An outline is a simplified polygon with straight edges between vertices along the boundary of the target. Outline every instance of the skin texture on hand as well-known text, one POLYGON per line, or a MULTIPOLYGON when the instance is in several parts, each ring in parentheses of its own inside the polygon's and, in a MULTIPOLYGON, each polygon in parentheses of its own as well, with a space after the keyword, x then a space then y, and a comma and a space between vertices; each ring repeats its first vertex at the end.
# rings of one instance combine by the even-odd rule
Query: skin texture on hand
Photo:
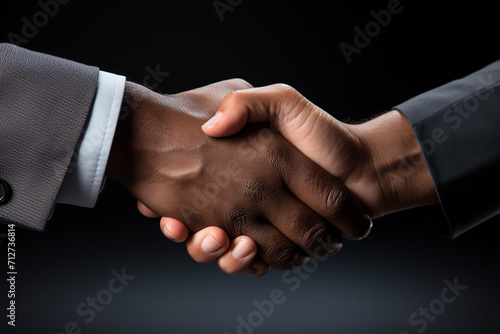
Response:
POLYGON ((222 227, 232 239, 244 234, 253 239, 258 247, 258 254, 265 262, 278 269, 290 269, 303 263, 307 256, 314 255, 321 249, 323 255, 332 255, 341 247, 341 237, 360 238, 368 233, 372 222, 363 207, 341 182, 304 156, 281 136, 264 125, 254 125, 229 138, 213 139, 202 133, 201 127, 215 112, 226 94, 241 87, 241 81, 226 81, 175 95, 161 95, 127 81, 124 100, 130 114, 118 124, 106 174, 121 181, 130 192, 153 213, 181 221, 194 233, 210 225, 222 227), (324 239, 332 240, 324 250, 324 239))
POLYGON ((202 127, 206 134, 216 137, 227 136, 239 132, 247 123, 271 122, 280 133, 303 153, 340 180, 357 196, 373 218, 412 207, 438 203, 436 192, 417 140, 410 125, 401 113, 394 110, 361 124, 346 124, 339 121, 312 103, 290 86, 279 84, 269 86, 232 92, 226 97, 214 118, 202 127))
MULTIPOLYGON (((362 124, 354 125, 341 123, 321 109, 313 104, 290 86, 278 84, 265 87, 232 92, 226 97, 215 116, 203 126, 204 133, 216 137, 229 136, 241 130, 248 123, 271 122, 278 131, 304 154, 344 182, 349 189, 358 197, 374 218, 393 212, 413 207, 439 203, 430 174, 411 126, 401 113, 394 110, 362 124)), ((219 257, 205 253, 205 259, 217 260, 223 271, 233 273, 240 268, 236 265, 221 267, 220 258, 231 258, 231 254, 226 252, 219 257)), ((204 253, 199 244, 191 243, 187 247, 190 253, 204 253)), ((213 227, 221 243, 227 242, 225 234, 213 227)), ((256 271, 245 270, 247 274, 255 275, 256 271)))

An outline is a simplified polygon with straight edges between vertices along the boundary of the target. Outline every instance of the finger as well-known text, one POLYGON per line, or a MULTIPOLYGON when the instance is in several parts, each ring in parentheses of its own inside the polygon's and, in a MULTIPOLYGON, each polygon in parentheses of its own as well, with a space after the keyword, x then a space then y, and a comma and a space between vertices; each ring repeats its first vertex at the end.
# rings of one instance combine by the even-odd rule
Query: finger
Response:
POLYGON ((235 274, 244 271, 251 266, 257 254, 257 246, 255 242, 250 238, 246 236, 239 236, 232 241, 230 246, 228 250, 217 259, 218 265, 222 271, 228 274, 235 274))
POLYGON ((233 91, 226 95, 216 114, 202 126, 203 131, 208 135, 215 137, 219 137, 228 136, 236 133, 243 128, 247 122, 255 123, 258 122, 269 122, 273 121, 276 115, 276 106, 280 91, 275 85, 240 91, 233 91))
POLYGON ((326 171, 305 157, 299 154, 288 155, 288 159, 282 166, 286 164, 293 167, 283 168, 282 173, 285 182, 290 190, 297 198, 331 223, 341 232, 342 237, 350 239, 360 239, 366 236, 370 231, 372 224, 371 219, 364 208, 359 201, 348 189, 345 185, 326 171))
POLYGON ((160 221, 160 228, 162 232, 166 237, 172 241, 177 242, 184 242, 189 236, 189 231, 187 227, 183 223, 176 219, 168 217, 162 217, 160 221))
POLYGON ((247 275, 255 277, 263 276, 264 275, 269 271, 270 267, 267 263, 262 260, 259 256, 256 256, 251 265, 246 269, 242 272, 247 275))
POLYGON ((151 218, 155 218, 160 216, 145 206, 141 201, 137 201, 137 207, 140 213, 147 217, 151 218))
POLYGON ((299 267, 307 261, 308 257, 305 252, 268 221, 262 221, 251 218, 251 215, 244 212, 240 212, 232 215, 231 219, 233 228, 230 237, 236 237, 241 235, 245 235, 256 242, 258 250, 257 253, 262 259, 272 267, 279 270, 289 270, 299 267))
POLYGON ((196 261, 202 263, 210 262, 215 260, 225 252, 230 247, 230 242, 226 233, 221 229, 214 226, 210 226, 199 231, 191 236, 187 241, 186 245, 189 255, 196 261))
POLYGON ((294 196, 288 192, 283 191, 283 193, 275 194, 270 199, 267 193, 262 196, 262 203, 273 203, 265 205, 264 210, 268 220, 290 240, 301 248, 306 253, 310 256, 322 256, 327 257, 335 254, 340 250, 342 243, 339 230, 328 221, 300 201, 294 196), (324 240, 332 241, 325 247, 324 240))
POLYGON ((309 131, 315 120, 310 118, 311 114, 320 112, 321 108, 317 108, 292 87, 284 84, 275 84, 273 85, 244 90, 233 91, 227 94, 217 112, 211 119, 204 124, 202 128, 206 134, 215 137, 220 137, 234 134, 243 128, 246 123, 271 122, 281 132, 285 134, 293 130, 289 128, 293 125, 293 120, 301 125, 307 125, 305 131, 309 131))

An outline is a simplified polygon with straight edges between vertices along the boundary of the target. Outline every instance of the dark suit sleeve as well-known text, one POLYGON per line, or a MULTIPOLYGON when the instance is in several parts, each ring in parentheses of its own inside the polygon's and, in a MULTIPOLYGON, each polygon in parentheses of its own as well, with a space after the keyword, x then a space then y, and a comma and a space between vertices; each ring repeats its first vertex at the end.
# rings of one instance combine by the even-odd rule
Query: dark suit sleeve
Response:
POLYGON ((403 113, 409 121, 419 142, 432 177, 440 200, 441 208, 429 208, 429 212, 439 230, 449 236, 454 237, 500 213, 500 60, 468 76, 429 91, 394 107, 403 113))
POLYGON ((0 206, 0 220, 14 223, 36 230, 42 230, 48 220, 71 159, 83 130, 93 102, 97 87, 99 68, 84 65, 60 58, 27 50, 10 44, 0 44, 0 178, 9 184, 12 191, 11 199, 0 206))

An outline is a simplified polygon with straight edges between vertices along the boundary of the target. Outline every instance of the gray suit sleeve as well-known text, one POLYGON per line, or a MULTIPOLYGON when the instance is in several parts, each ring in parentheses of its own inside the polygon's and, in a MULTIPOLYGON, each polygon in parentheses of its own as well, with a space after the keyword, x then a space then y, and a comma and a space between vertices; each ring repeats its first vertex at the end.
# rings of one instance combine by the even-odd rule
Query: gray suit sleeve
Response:
POLYGON ((0 206, 0 220, 15 223, 31 229, 42 230, 49 218, 58 193, 69 166, 70 161, 85 126, 86 121, 92 106, 97 87, 99 68, 84 65, 64 59, 31 51, 9 44, 0 44, 0 178, 9 184, 12 191, 11 199, 0 206))
POLYGON ((500 179, 500 60, 466 77, 456 80, 415 97, 395 107, 404 114, 411 124, 418 140, 435 185, 441 204, 440 208, 427 208, 439 231, 451 237, 455 237, 481 223, 500 213, 500 197, 499 193, 500 179))

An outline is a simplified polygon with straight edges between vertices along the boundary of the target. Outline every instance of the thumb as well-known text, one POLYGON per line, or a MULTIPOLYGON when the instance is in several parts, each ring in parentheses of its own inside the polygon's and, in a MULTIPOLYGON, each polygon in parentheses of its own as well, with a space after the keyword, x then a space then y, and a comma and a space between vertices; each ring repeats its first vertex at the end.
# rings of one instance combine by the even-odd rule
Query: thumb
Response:
POLYGON ((217 112, 209 121, 202 126, 203 131, 208 135, 214 137, 228 136, 236 133, 243 128, 246 123, 271 122, 275 129, 304 154, 321 166, 331 172, 332 162, 324 157, 332 157, 332 152, 335 147, 336 139, 340 139, 344 131, 334 131, 342 129, 338 121, 323 110, 312 103, 292 87, 284 84, 275 84, 268 86, 235 91, 227 94, 217 112))
POLYGON ((280 132, 287 129, 289 120, 293 117, 296 110, 295 106, 305 99, 300 93, 290 86, 283 84, 275 84, 269 86, 233 91, 226 95, 216 114, 202 126, 203 131, 208 135, 214 137, 219 137, 228 136, 236 133, 242 129, 246 123, 271 122, 280 132))
POLYGON ((233 135, 242 129, 247 122, 253 108, 252 103, 252 94, 245 94, 240 91, 234 91, 227 94, 218 110, 212 118, 202 125, 202 130, 208 135, 214 137, 221 137, 233 135), (246 102, 251 102, 249 107, 246 102))

